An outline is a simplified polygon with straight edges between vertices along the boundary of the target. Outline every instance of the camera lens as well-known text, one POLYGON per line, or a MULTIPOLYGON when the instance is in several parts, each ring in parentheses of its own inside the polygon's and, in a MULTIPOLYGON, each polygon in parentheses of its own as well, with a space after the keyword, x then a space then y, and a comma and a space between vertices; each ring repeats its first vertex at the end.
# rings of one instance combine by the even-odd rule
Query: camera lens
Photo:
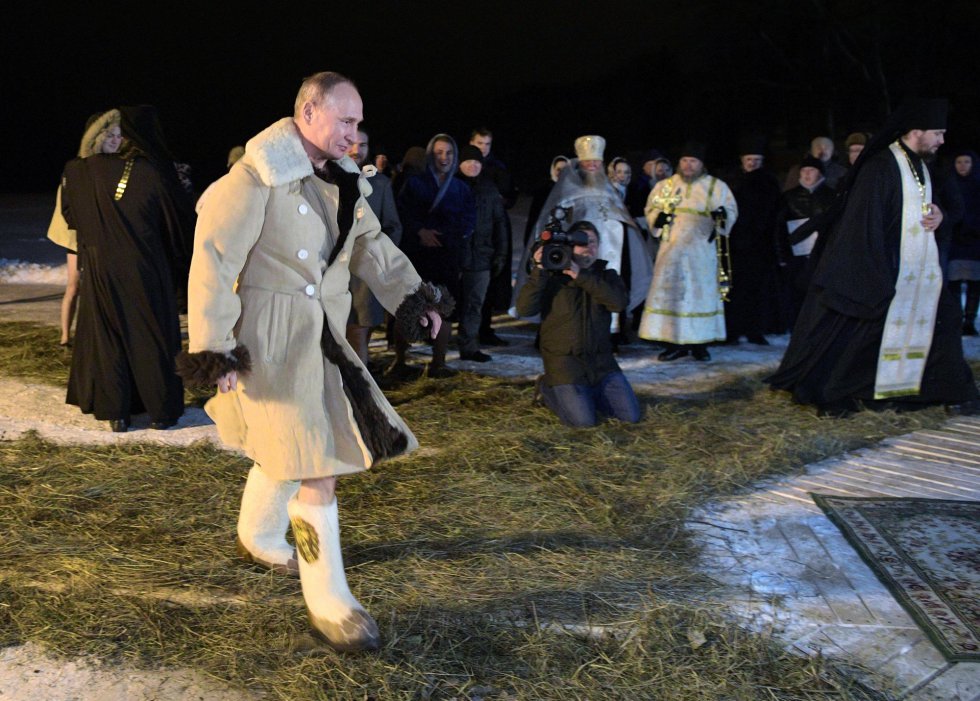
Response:
POLYGON ((562 270, 568 267, 571 259, 571 252, 569 247, 561 244, 551 244, 544 247, 542 258, 542 264, 545 269, 550 270, 562 270))

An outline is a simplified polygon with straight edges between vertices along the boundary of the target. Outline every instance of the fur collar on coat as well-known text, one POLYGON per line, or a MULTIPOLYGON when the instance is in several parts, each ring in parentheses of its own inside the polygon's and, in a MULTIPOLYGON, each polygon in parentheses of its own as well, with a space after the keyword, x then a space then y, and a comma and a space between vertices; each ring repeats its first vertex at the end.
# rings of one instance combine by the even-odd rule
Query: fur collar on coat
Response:
MULTIPOLYGON (((291 117, 286 117, 274 123, 248 141, 245 147, 247 164, 252 166, 258 175, 261 182, 268 187, 276 187, 306 178, 314 174, 313 167, 303 147, 299 133, 291 117)), ((353 160, 346 156, 334 162, 347 172, 356 173, 360 172, 353 160)))

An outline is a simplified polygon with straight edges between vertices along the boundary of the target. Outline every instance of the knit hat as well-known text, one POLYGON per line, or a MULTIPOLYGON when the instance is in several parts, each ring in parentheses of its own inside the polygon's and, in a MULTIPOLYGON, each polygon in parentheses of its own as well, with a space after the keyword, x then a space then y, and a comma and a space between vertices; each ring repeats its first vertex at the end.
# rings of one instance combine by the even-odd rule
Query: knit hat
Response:
POLYGON ((703 162, 705 161, 705 156, 707 151, 707 147, 704 143, 696 141, 688 141, 681 150, 680 155, 681 158, 686 157, 695 158, 703 162))
POLYGON ((575 152, 579 160, 603 160, 604 151, 606 143, 603 137, 596 135, 588 135, 577 138, 574 143, 575 152))
POLYGON ((474 160, 480 162, 481 164, 484 162, 484 158, 480 149, 473 145, 467 144, 460 149, 459 159, 459 163, 462 163, 468 160, 474 160))
POLYGON ((765 155, 767 146, 766 139, 763 135, 745 135, 739 139, 738 146, 738 153, 740 156, 745 155, 765 155))
POLYGON ((863 132, 853 132, 845 139, 845 149, 847 149, 853 145, 860 145, 864 146, 867 142, 868 138, 867 134, 863 132))
POLYGON ((823 161, 811 155, 807 154, 802 160, 800 166, 801 170, 807 167, 816 168, 823 175, 825 171, 825 165, 823 161))
POLYGON ((659 160, 666 160, 662 152, 654 148, 644 152, 640 160, 641 165, 645 165, 647 163, 652 161, 655 162, 659 160))

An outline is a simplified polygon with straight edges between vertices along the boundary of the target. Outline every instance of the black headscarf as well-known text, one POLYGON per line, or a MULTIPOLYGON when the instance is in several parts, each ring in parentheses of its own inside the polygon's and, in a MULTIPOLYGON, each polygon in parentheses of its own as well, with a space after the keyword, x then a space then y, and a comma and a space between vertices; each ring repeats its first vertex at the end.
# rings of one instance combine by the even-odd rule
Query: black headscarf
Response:
POLYGON ((162 127, 155 107, 151 105, 139 105, 119 107, 121 117, 120 126, 123 135, 129 142, 126 149, 126 155, 130 155, 130 151, 135 151, 144 156, 158 165, 169 164, 171 168, 176 159, 168 147, 164 136, 162 127))

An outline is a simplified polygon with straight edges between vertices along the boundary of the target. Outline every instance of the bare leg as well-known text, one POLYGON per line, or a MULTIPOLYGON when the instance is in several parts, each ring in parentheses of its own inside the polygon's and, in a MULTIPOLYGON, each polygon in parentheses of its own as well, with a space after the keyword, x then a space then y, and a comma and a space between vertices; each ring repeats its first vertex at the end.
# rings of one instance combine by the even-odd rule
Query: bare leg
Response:
POLYGON ((322 478, 305 480, 301 481, 297 499, 301 502, 316 505, 325 505, 330 503, 335 499, 336 483, 336 477, 326 477, 322 478))
POLYGON ((60 312, 61 337, 60 344, 67 345, 71 336, 71 327, 74 319, 77 303, 79 275, 77 267, 77 255, 73 253, 67 253, 67 279, 65 292, 62 300, 60 312))

